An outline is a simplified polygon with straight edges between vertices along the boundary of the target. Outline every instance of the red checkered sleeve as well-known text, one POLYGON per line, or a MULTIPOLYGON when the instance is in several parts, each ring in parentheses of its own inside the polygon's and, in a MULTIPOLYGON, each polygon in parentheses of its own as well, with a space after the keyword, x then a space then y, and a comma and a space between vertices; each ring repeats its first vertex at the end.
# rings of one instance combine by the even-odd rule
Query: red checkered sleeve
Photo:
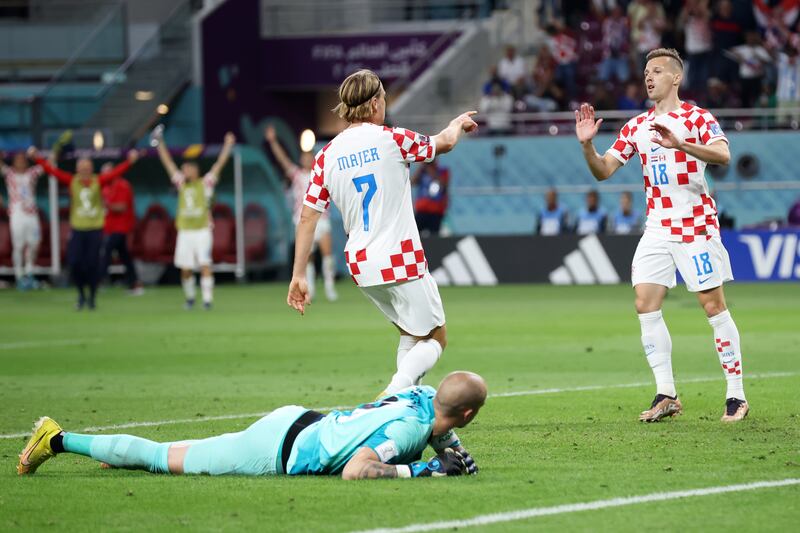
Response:
POLYGON ((703 109, 699 109, 699 116, 695 119, 693 124, 696 128, 697 137, 703 144, 708 145, 717 141, 722 140, 728 142, 726 137, 715 117, 709 112, 703 109))
POLYGON ((622 163, 624 165, 636 152, 636 147, 632 140, 632 131, 636 126, 635 119, 627 123, 621 129, 616 140, 613 144, 606 152, 622 163))
POLYGON ((435 142, 432 138, 413 131, 402 128, 394 128, 384 127, 384 131, 389 132, 392 136, 392 138, 399 151, 399 159, 404 162, 411 163, 431 162, 435 158, 436 152, 435 142))
POLYGON ((330 204, 330 194, 325 181, 325 152, 331 144, 329 143, 319 152, 315 158, 315 162, 311 173, 303 204, 317 211, 322 212, 326 211, 330 204))

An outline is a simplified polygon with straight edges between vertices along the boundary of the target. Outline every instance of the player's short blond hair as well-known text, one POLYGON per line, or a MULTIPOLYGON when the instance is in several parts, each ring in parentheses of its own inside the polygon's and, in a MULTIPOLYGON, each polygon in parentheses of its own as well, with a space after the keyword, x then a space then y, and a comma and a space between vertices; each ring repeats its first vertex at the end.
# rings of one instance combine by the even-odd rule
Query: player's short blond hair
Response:
POLYGON ((362 69, 348 76, 339 87, 338 94, 340 102, 333 110, 341 118, 349 122, 369 119, 372 113, 370 102, 375 97, 380 95, 383 88, 379 77, 372 70, 362 69))
POLYGON ((660 57, 668 57, 672 59, 676 62, 679 67, 680 71, 682 72, 684 68, 683 62, 677 50, 673 48, 659 48, 653 50, 648 53, 646 57, 646 61, 650 61, 652 59, 660 57))

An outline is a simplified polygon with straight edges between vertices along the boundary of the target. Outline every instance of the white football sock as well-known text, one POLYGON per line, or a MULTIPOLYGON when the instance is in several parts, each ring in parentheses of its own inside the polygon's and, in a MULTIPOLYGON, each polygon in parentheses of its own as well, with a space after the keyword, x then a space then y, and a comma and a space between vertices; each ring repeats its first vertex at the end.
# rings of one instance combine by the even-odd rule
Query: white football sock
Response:
POLYGON ((213 274, 208 276, 201 276, 200 283, 203 301, 205 303, 212 303, 213 299, 213 295, 214 279, 213 274))
POLYGON ((653 372, 657 386, 657 394, 662 394, 673 397, 677 397, 671 363, 671 356, 672 344, 668 329, 663 319, 662 310, 652 312, 638 315, 641 327, 641 341, 649 364, 653 372))
POLYGON ((38 251, 36 247, 29 244, 26 248, 24 253, 25 261, 25 275, 29 276, 33 275, 33 271, 35 264, 35 258, 34 254, 38 251))
POLYGON ((440 357, 443 350, 440 344, 435 339, 428 339, 417 342, 406 354, 398 366, 398 368, 386 390, 386 394, 393 394, 398 391, 419 383, 422 377, 433 367, 440 357))
POLYGON ((195 277, 193 273, 190 277, 182 279, 182 285, 184 292, 186 300, 194 300, 196 294, 195 277))
POLYGON ((714 330, 715 344, 727 384, 726 398, 735 398, 746 401, 743 388, 742 361, 740 346, 740 339, 738 331, 728 309, 717 315, 707 319, 714 330))
POLYGON ((333 256, 328 256, 322 257, 322 270, 327 299, 334 300, 338 297, 335 290, 335 268, 333 256))
POLYGON ((315 281, 316 273, 315 266, 313 261, 313 257, 310 257, 306 269, 306 275, 308 287, 308 292, 311 299, 313 300, 315 295, 315 281))
POLYGON ((402 361, 405 357, 410 349, 414 347, 417 344, 418 340, 417 338, 409 335, 401 335, 400 338, 397 350, 397 360, 396 358, 397 367, 399 370, 402 361))
POLYGON ((22 278, 24 274, 23 265, 23 246, 12 245, 12 261, 16 280, 18 281, 22 278))

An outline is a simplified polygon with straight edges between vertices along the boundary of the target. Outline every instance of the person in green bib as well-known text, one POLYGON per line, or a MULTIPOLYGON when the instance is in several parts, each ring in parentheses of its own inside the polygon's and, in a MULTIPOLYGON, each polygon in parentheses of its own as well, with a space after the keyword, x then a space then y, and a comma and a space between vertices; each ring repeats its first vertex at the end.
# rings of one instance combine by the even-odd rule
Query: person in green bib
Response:
POLYGON ((192 309, 195 302, 196 289, 194 271, 199 268, 201 272, 200 283, 204 310, 210 310, 213 300, 214 279, 211 267, 212 238, 210 208, 215 186, 235 144, 236 139, 233 133, 228 132, 225 137, 223 146, 216 161, 207 174, 201 177, 198 164, 194 161, 185 161, 178 169, 163 138, 163 128, 159 127, 154 132, 150 143, 156 146, 163 165, 178 191, 178 206, 176 216, 177 237, 174 261, 175 266, 181 270, 181 277, 185 298, 185 309, 192 309))
POLYGON ((82 157, 77 160, 75 173, 67 172, 56 167, 40 156, 39 152, 34 147, 31 152, 36 162, 47 172, 69 188, 70 196, 70 220, 71 232, 67 252, 67 259, 71 274, 78 290, 77 311, 87 307, 91 310, 96 309, 96 291, 100 276, 100 253, 105 213, 101 193, 101 187, 127 172, 139 156, 139 152, 135 150, 128 151, 127 160, 100 174, 95 174, 93 161, 87 157, 82 157))

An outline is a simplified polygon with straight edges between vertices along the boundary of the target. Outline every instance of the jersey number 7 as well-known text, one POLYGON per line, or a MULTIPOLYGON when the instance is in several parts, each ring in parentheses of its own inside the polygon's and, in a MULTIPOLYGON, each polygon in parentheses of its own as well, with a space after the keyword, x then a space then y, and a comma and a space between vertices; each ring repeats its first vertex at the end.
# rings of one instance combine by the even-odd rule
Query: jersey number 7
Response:
POLYGON ((362 201, 364 231, 369 231, 369 205, 371 202, 377 189, 377 185, 375 179, 374 174, 368 174, 368 175, 357 177, 352 180, 358 192, 365 192, 362 201), (366 186, 366 190, 364 190, 364 186, 366 186))

